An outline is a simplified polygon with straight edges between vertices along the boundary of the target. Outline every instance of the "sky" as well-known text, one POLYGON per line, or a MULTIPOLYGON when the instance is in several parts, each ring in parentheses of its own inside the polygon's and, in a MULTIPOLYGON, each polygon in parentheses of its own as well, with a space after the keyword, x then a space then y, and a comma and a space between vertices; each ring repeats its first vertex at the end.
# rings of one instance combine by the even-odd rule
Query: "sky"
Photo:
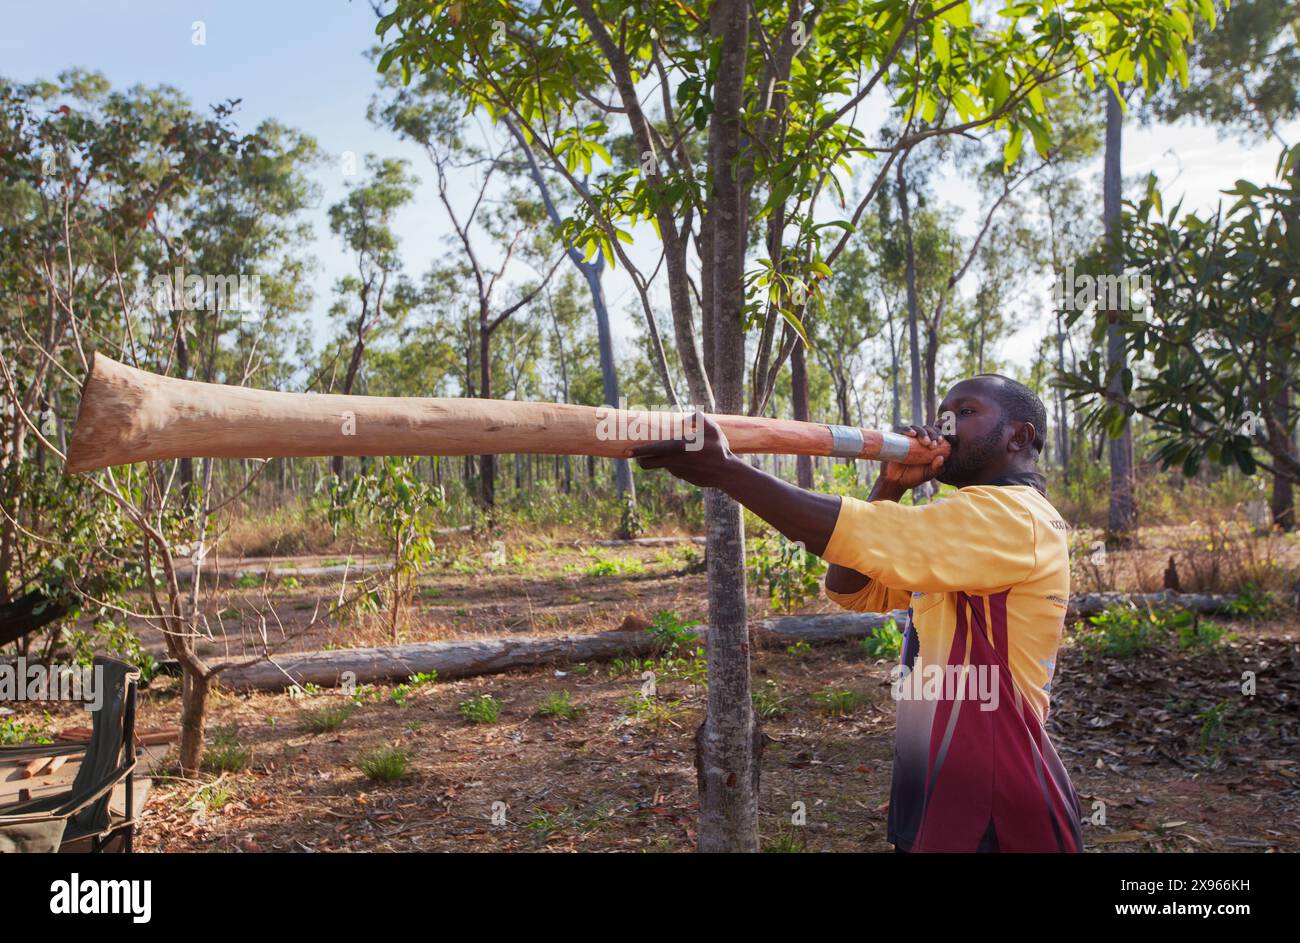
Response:
MULTIPOLYGON (((54 79, 61 70, 73 66, 103 72, 116 87, 167 84, 180 89, 197 107, 230 99, 242 99, 238 122, 242 130, 252 130, 262 119, 273 118, 313 136, 332 158, 313 175, 324 195, 309 217, 316 234, 310 250, 319 260, 311 318, 317 338, 324 337, 332 285, 352 264, 328 229, 326 208, 345 194, 342 154, 406 157, 421 183, 413 203, 402 211, 396 224, 409 274, 418 277, 443 251, 448 227, 434 189, 432 170, 419 149, 368 123, 366 110, 376 86, 376 74, 364 54, 375 42, 373 13, 367 0, 227 0, 204 2, 147 0, 0 0, 0 74, 14 80, 54 79)), ((1156 171, 1164 185, 1166 207, 1182 195, 1187 209, 1210 209, 1236 179, 1271 180, 1278 150, 1274 144, 1243 145, 1230 138, 1220 139, 1213 128, 1186 126, 1141 129, 1130 123, 1124 135, 1125 178, 1139 178, 1156 171)), ((636 330, 630 285, 620 272, 612 272, 606 283, 617 345, 626 345, 636 330)), ((938 197, 963 211, 960 226, 967 237, 975 232, 980 194, 951 175, 937 182, 938 197)), ((1013 361, 1029 356, 1042 332, 1040 317, 1031 316, 1029 325, 1005 343, 1003 354, 1013 361)), ((1100 212, 1100 162, 1079 171, 1096 184, 1100 212)), ((1300 137, 1299 122, 1282 130, 1288 141, 1300 137)))

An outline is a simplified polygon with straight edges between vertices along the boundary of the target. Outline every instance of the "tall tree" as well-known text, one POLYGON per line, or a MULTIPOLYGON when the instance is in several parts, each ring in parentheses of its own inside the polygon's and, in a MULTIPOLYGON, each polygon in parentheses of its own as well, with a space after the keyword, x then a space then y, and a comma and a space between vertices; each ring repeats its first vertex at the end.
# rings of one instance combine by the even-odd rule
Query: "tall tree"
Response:
MULTIPOLYGON (((1103 185, 1103 234, 1108 271, 1117 278, 1123 275, 1122 180, 1122 142, 1123 106, 1120 87, 1109 87, 1106 92, 1106 116, 1103 185)), ((1110 477, 1107 540, 1122 544, 1130 540, 1137 524, 1134 490, 1133 433, 1129 416, 1125 413, 1111 430, 1108 448, 1110 477)), ((1107 365, 1110 378, 1109 395, 1119 400, 1131 389, 1132 372, 1128 365, 1122 320, 1126 315, 1118 306, 1121 299, 1113 297, 1114 305, 1107 312, 1107 365)))
MULTIPOLYGON (((329 208, 330 229, 354 256, 356 272, 341 279, 335 287, 336 301, 331 310, 334 316, 344 322, 345 337, 341 338, 332 360, 333 367, 327 388, 332 393, 337 378, 339 393, 352 394, 362 368, 366 350, 374 334, 409 306, 409 295, 397 293, 402 261, 392 224, 397 211, 413 198, 413 187, 418 181, 407 173, 405 161, 368 155, 365 163, 370 178, 351 186, 344 199, 329 208), (342 377, 338 377, 339 360, 343 362, 342 377)), ((344 456, 332 458, 332 471, 338 479, 343 476, 344 456)))

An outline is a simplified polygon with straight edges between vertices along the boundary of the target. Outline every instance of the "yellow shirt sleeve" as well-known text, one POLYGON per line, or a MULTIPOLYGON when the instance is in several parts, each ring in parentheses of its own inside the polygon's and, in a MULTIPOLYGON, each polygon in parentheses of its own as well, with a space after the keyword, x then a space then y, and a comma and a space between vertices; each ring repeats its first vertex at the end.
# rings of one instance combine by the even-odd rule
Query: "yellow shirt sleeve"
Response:
POLYGON ((996 592, 1027 579, 1036 564, 1035 524, 1030 511, 1005 489, 993 486, 965 488, 936 502, 920 506, 907 506, 891 501, 870 502, 844 496, 835 528, 822 558, 859 572, 884 586, 925 593, 966 591, 976 593, 996 592))
POLYGON ((841 593, 825 588, 825 593, 828 599, 845 609, 862 612, 886 612, 897 609, 907 609, 910 602, 910 592, 903 590, 896 590, 885 586, 876 579, 872 579, 860 590, 850 593, 841 593))

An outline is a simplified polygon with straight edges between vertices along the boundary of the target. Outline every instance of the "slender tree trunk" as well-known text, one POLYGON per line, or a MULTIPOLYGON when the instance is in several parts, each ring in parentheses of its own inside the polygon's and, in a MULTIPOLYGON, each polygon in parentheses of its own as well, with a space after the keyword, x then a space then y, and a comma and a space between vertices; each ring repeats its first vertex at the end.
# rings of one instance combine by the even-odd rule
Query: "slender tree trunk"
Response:
MULTIPOLYGON (((485 310, 480 313, 479 330, 479 398, 491 399, 493 395, 491 360, 491 333, 489 329, 488 315, 485 310)), ((496 455, 480 455, 479 466, 480 501, 483 507, 490 514, 495 504, 496 455)))
MULTIPOLYGON (((898 192, 901 219, 905 235, 905 266, 908 318, 912 423, 920 423, 926 421, 923 403, 921 357, 919 335, 919 299, 916 282, 916 261, 911 223, 908 186, 904 170, 906 154, 899 161, 897 171, 898 192)), ((924 501, 932 494, 932 485, 927 481, 913 490, 914 497, 924 501)))
MULTIPOLYGON (((189 343, 183 327, 183 312, 178 310, 173 312, 173 323, 176 334, 177 376, 183 379, 190 379, 189 343)), ((179 460, 180 499, 182 507, 188 506, 193 497, 194 466, 192 458, 186 457, 179 460)))
MULTIPOLYGON (((807 362, 803 340, 799 338, 795 343, 791 353, 792 410, 794 419, 800 421, 810 421, 807 362)), ((810 490, 813 486, 813 468, 811 456, 802 455, 796 457, 796 474, 799 487, 810 490)))
MULTIPOLYGON (((366 322, 368 315, 368 306, 363 294, 362 309, 359 317, 357 334, 352 353, 343 383, 342 394, 347 395, 351 394, 363 360, 366 342, 366 322)), ((333 456, 332 461, 332 470, 335 476, 341 481, 344 467, 344 456, 333 456)))
MULTIPOLYGON (((1065 484, 1070 484, 1070 438, 1067 426, 1067 406, 1064 387, 1059 387, 1055 392, 1056 420, 1056 434, 1058 449, 1058 460, 1061 466, 1065 484)), ((1062 314, 1058 307, 1056 314, 1056 326, 1057 368, 1059 376, 1065 376, 1064 339, 1065 335, 1062 314)))
POLYGON ((891 308, 887 308, 889 336, 892 403, 892 423, 895 428, 901 423, 901 415, 898 346, 898 341, 895 334, 895 326, 891 308))
MULTIPOLYGON (((721 492, 709 488, 705 494, 709 596, 708 680, 708 713, 696 736, 700 811, 697 848, 704 852, 758 851, 757 794, 762 736, 751 703, 742 507, 721 492)), ((714 109, 709 128, 710 163, 713 169, 710 206, 712 305, 704 313, 713 361, 710 381, 718 413, 740 413, 744 402, 743 276, 747 230, 746 186, 740 161, 742 136, 741 117, 748 36, 748 5, 742 0, 717 0, 710 11, 710 30, 720 46, 714 109)))
MULTIPOLYGON (((603 289, 604 255, 599 253, 594 261, 588 263, 574 247, 568 246, 566 250, 571 262, 587 282, 597 323, 597 335, 605 406, 620 408, 620 395, 612 348, 612 335, 606 299, 603 289)), ((529 165, 530 175, 538 189, 553 225, 559 230, 563 221, 551 195, 550 189, 532 150, 527 141, 512 120, 508 118, 504 121, 521 148, 529 165)), ((615 459, 617 491, 628 507, 635 509, 635 485, 629 462, 623 459, 615 459)))
MULTIPOLYGON (((1275 526, 1286 532, 1292 531, 1295 526, 1294 487, 1291 479, 1285 475, 1274 475, 1271 502, 1272 520, 1275 526)), ((1293 426, 1290 391, 1284 381, 1274 399, 1274 416, 1287 432, 1282 442, 1289 454, 1295 455, 1295 443, 1291 433, 1293 426)))
MULTIPOLYGON (((1110 91, 1107 96, 1103 193, 1103 229, 1108 246, 1110 272, 1122 274, 1122 223, 1121 210, 1122 188, 1122 107, 1114 92, 1110 91)), ((1132 424, 1126 418, 1122 435, 1109 440, 1110 487, 1108 530, 1110 539, 1123 543, 1129 540, 1136 525, 1136 509, 1134 501, 1132 424)), ((1119 322, 1120 312, 1111 310, 1107 330, 1107 368, 1114 373, 1109 387, 1112 393, 1122 395, 1123 373, 1127 368, 1124 335, 1119 322)))
POLYGON ((912 422, 922 422, 924 417, 922 401, 922 372, 918 321, 919 313, 919 302, 916 283, 916 264, 910 215, 909 196, 904 167, 906 155, 898 161, 897 180, 900 212, 905 238, 905 269, 909 343, 912 422))
POLYGON ((211 686, 211 677, 198 675, 185 669, 182 674, 181 736, 179 754, 179 764, 184 775, 191 776, 200 769, 204 747, 204 729, 207 701, 211 686))

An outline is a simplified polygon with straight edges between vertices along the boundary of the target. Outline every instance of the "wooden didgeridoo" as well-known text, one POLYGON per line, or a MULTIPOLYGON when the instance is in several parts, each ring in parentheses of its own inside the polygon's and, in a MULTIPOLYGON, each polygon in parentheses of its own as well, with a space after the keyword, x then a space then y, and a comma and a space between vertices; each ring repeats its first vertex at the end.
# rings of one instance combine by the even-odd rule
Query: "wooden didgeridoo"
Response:
MULTIPOLYGON (((667 438, 698 442, 690 413, 467 398, 384 397, 278 392, 162 377, 95 354, 82 389, 79 413, 64 470, 75 473, 129 463, 187 457, 244 458, 531 453, 587 455, 624 459, 639 444, 667 438)), ((894 433, 788 420, 714 414, 734 453, 768 453, 849 457, 919 464, 951 451, 947 441, 935 449, 925 448, 915 439, 894 433)))

